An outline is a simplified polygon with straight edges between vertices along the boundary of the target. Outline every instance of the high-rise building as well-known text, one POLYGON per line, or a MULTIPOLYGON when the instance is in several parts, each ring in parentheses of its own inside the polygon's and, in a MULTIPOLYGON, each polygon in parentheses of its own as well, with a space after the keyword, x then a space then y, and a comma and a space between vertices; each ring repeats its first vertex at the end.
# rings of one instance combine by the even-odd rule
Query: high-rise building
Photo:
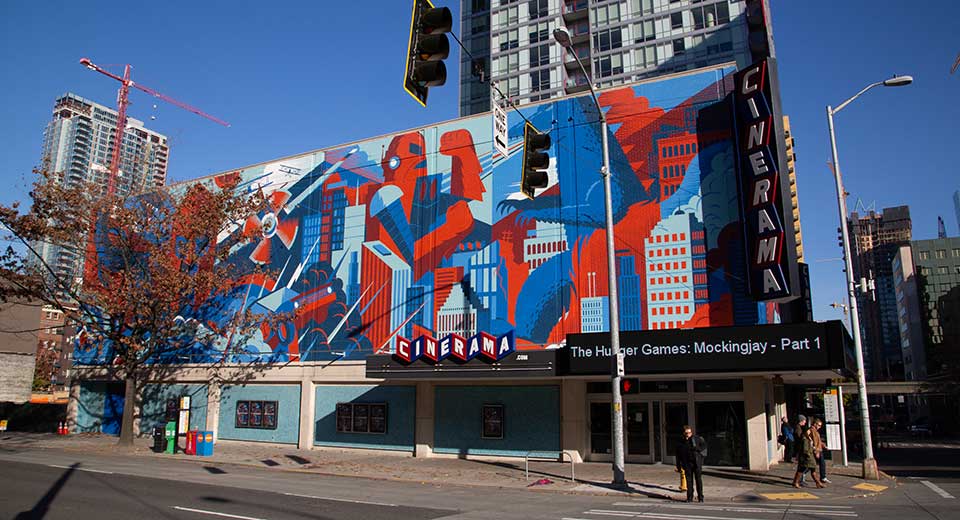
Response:
POLYGON ((892 267, 892 261, 901 246, 909 244, 912 237, 912 226, 908 206, 884 208, 880 214, 872 211, 862 217, 855 212, 851 213, 848 221, 850 233, 855 281, 873 280, 876 288, 872 291, 858 291, 858 304, 861 310, 860 321, 864 348, 866 372, 871 379, 880 380, 902 379, 903 375, 903 362, 901 352, 899 324, 892 267))
POLYGON ((914 262, 912 248, 908 245, 900 246, 892 262, 892 267, 897 305, 900 334, 900 338, 905 380, 923 380, 927 378, 923 326, 923 307, 918 290, 918 279, 914 262))
MULTIPOLYGON (((69 186, 90 182, 102 185, 105 192, 108 184, 109 167, 114 148, 117 114, 115 110, 70 93, 59 96, 54 105, 52 120, 45 127, 40 170, 59 175, 58 180, 69 186)), ((128 117, 123 142, 120 165, 115 187, 118 195, 125 195, 139 192, 152 187, 162 186, 166 181, 169 150, 166 136, 145 128, 143 122, 128 117)), ((82 264, 82 253, 69 248, 47 243, 38 245, 44 262, 51 266, 61 280, 71 284, 79 277, 82 264)))
POLYGON ((731 62, 743 67, 750 62, 743 0, 723 0, 716 2, 689 0, 635 0, 612 2, 604 0, 461 0, 461 32, 463 43, 469 52, 461 54, 460 115, 464 116, 490 111, 491 83, 518 105, 558 97, 588 89, 587 81, 572 56, 553 41, 552 31, 563 25, 571 33, 573 49, 600 88, 627 83, 668 73, 731 62))
POLYGON ((915 266, 926 357, 926 372, 932 377, 948 368, 956 369, 956 362, 960 353, 960 237, 939 239, 912 241, 913 260, 915 266))
POLYGON ((786 155, 788 175, 790 183, 790 192, 791 198, 794 230, 798 262, 804 262, 798 195, 797 184, 795 169, 796 156, 795 147, 795 139, 791 133, 789 116, 783 116, 783 124, 786 147, 786 155))

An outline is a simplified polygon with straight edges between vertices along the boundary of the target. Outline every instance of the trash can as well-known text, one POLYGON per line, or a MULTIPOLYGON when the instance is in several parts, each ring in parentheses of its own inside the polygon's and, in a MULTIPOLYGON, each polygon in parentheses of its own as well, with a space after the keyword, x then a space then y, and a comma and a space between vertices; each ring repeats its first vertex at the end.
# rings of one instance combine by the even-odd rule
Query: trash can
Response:
POLYGON ((214 440, 213 431, 201 431, 200 433, 203 438, 202 442, 198 444, 198 455, 208 457, 213 455, 214 440))
POLYGON ((165 451, 166 447, 165 428, 158 426, 153 429, 153 451, 156 453, 161 453, 165 451))
POLYGON ((196 455, 197 451, 197 440, 199 432, 196 430, 186 432, 186 436, 184 453, 188 455, 196 455))
POLYGON ((171 454, 175 453, 176 443, 177 445, 176 432, 176 421, 171 421, 166 423, 165 429, 164 433, 166 441, 165 452, 171 454))

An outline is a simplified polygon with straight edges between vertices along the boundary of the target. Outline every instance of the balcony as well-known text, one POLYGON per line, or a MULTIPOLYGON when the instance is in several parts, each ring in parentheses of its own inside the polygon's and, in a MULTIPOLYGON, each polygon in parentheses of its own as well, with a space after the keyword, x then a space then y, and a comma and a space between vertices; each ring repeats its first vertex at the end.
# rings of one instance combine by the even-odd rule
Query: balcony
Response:
POLYGON ((562 11, 564 22, 571 22, 587 18, 589 13, 587 0, 566 0, 563 2, 562 11))
POLYGON ((574 56, 575 52, 577 57, 579 57, 583 64, 585 69, 589 71, 591 66, 591 57, 589 45, 578 45, 573 48, 573 53, 568 50, 564 50, 563 59, 564 65, 571 70, 577 70, 580 69, 574 56))

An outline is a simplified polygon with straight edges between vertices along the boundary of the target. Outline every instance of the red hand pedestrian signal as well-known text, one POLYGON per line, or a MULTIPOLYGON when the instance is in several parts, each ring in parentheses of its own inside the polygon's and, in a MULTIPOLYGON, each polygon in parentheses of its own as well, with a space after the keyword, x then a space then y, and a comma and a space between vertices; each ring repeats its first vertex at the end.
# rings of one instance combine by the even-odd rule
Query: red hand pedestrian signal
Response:
POLYGON ((638 379, 634 378, 621 378, 620 388, 621 394, 635 394, 639 393, 639 383, 638 379))

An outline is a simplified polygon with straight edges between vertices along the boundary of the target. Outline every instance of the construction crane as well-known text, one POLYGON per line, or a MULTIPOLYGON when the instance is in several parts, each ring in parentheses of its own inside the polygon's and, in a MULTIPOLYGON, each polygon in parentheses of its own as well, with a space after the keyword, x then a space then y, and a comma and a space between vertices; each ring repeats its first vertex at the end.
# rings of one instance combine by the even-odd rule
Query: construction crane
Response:
POLYGON ((165 95, 152 89, 136 83, 130 79, 131 64, 124 65, 124 72, 122 77, 112 73, 91 62, 89 58, 82 58, 79 63, 91 70, 105 75, 120 82, 121 86, 118 91, 117 104, 117 121, 113 152, 109 168, 108 189, 108 195, 113 196, 115 189, 115 180, 119 171, 124 132, 126 128, 129 88, 133 87, 153 96, 229 128, 229 123, 208 114, 196 108, 165 95))

